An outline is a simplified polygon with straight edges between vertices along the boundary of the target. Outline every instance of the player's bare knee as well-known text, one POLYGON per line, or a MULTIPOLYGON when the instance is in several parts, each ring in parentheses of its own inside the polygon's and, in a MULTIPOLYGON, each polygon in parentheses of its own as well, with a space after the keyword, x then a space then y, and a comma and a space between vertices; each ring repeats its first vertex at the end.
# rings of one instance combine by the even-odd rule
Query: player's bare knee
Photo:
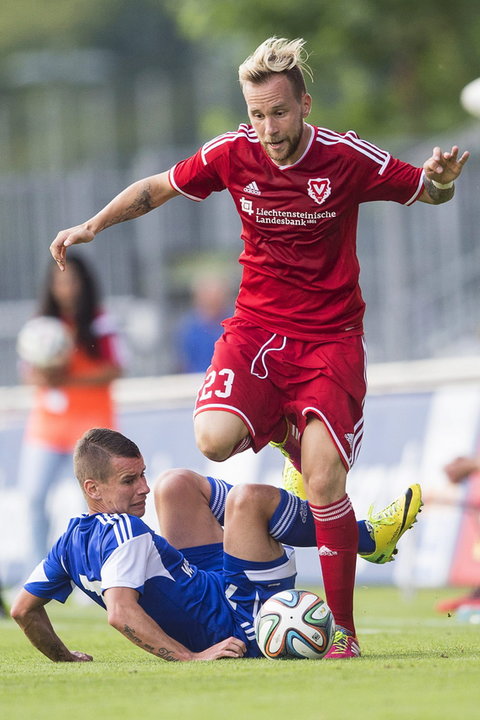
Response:
POLYGON ((313 471, 304 474, 304 481, 308 497, 316 504, 328 504, 336 501, 342 497, 345 493, 345 488, 346 470, 340 462, 330 466, 318 467, 311 470, 313 471))
POLYGON ((271 509, 278 503, 279 495, 278 490, 271 486, 247 483, 247 484, 234 486, 228 495, 226 503, 226 512, 228 516, 234 513, 240 513, 244 518, 259 513, 267 515, 271 514, 271 509))
POLYGON ((155 501, 164 501, 178 496, 182 496, 189 491, 194 481, 194 473, 188 469, 180 468, 169 469, 161 473, 156 480, 153 488, 155 501))
POLYGON ((210 460, 218 462, 221 462, 227 459, 231 454, 233 450, 233 446, 229 443, 220 435, 211 431, 207 428, 196 429, 195 430, 195 437, 197 446, 201 453, 210 460))
POLYGON ((233 413, 221 411, 205 411, 197 414, 194 421, 194 429, 197 448, 210 460, 221 462, 232 456, 235 452, 247 449, 248 431, 242 420, 233 413), (239 444, 242 446, 240 450, 239 444))

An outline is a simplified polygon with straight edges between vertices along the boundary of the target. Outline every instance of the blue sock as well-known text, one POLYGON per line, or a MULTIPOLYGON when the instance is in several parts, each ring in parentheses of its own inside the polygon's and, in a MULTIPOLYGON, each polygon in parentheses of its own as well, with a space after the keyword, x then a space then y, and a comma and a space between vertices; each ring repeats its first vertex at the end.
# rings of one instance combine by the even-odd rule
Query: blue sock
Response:
POLYGON ((358 544, 358 552, 362 554, 369 554, 375 550, 375 542, 372 538, 369 531, 365 520, 357 522, 359 535, 358 544))
POLYGON ((228 493, 232 489, 232 485, 222 480, 207 476, 207 480, 209 481, 211 488, 210 508, 212 513, 222 526, 224 523, 224 516, 226 500, 228 493))
MULTIPOLYGON (((279 504, 270 521, 269 528, 274 538, 286 544, 297 546, 315 546, 316 542, 313 522, 307 502, 299 499, 282 490, 279 504)), ((225 481, 211 477, 207 477, 212 489, 210 504, 212 513, 223 526, 226 497, 233 486, 225 481)), ((370 534, 365 519, 357 522, 359 535, 358 546, 358 552, 362 554, 369 554, 375 550, 375 543, 370 534)))

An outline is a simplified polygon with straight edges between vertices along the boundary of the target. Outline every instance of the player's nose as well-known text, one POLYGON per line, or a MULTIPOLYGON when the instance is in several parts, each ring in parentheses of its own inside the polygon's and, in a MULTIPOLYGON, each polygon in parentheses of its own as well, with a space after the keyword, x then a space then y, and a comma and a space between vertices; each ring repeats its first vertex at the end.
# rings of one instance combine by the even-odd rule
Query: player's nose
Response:
POLYGON ((278 132, 278 127, 276 122, 274 118, 265 117, 265 122, 265 126, 264 124, 265 134, 269 140, 273 140, 273 139, 278 132))
POLYGON ((138 490, 138 494, 142 495, 146 495, 150 493, 150 488, 147 482, 144 478, 143 481, 139 487, 138 490))

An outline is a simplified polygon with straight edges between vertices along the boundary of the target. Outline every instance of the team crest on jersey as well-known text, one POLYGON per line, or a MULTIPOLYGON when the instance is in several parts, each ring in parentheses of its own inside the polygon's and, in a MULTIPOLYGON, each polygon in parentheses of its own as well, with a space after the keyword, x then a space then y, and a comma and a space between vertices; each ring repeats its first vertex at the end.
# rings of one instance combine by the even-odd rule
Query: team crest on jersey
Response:
POLYGON ((331 192, 331 186, 329 178, 316 178, 308 180, 308 194, 316 203, 320 205, 324 203, 326 199, 330 196, 331 192))

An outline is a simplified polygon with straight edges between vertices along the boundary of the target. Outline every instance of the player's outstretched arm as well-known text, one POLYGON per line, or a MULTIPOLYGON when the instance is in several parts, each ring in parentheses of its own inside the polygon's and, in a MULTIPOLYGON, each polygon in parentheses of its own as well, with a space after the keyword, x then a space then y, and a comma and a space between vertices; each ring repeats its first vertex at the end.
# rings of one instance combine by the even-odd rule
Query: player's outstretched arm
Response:
POLYGON ((119 223, 139 217, 160 206, 179 193, 172 188, 168 180, 168 173, 164 172, 138 181, 127 187, 99 212, 85 223, 60 231, 50 246, 51 255, 62 271, 65 267, 67 248, 72 245, 91 242, 98 233, 107 228, 119 223))
POLYGON ((242 657, 246 649, 243 642, 235 638, 229 638, 200 653, 194 653, 168 635, 138 604, 138 592, 131 588, 120 587, 107 589, 104 593, 104 599, 107 609, 109 624, 114 627, 128 639, 139 647, 162 659, 169 661, 175 661, 212 660, 227 657, 242 657))
POLYGON ((440 147, 435 147, 431 157, 425 161, 423 166, 424 172, 424 189, 419 199, 420 201, 431 204, 440 204, 448 201, 453 197, 455 190, 453 183, 459 176, 470 155, 468 151, 465 152, 458 158, 459 150, 458 146, 453 146, 450 152, 443 152, 440 147))
POLYGON ((77 662, 92 661, 93 657, 85 653, 77 651, 70 651, 56 634, 54 630, 44 606, 49 600, 37 597, 23 589, 16 599, 11 609, 11 615, 24 632, 32 644, 41 652, 54 662, 77 662))

